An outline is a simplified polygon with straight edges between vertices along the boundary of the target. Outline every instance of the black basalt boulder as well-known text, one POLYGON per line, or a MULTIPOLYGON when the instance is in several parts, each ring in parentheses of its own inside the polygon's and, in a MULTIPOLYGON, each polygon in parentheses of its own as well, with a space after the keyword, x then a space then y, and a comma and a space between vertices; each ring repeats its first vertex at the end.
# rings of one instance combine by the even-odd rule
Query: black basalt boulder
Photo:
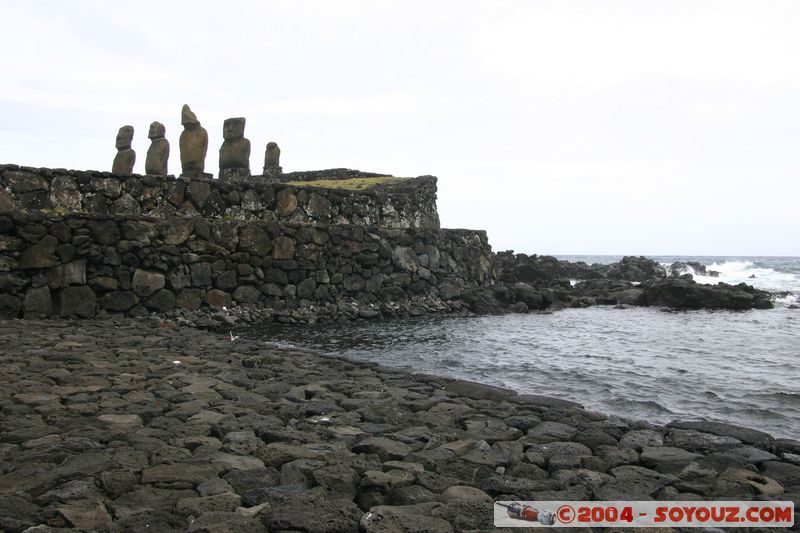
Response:
POLYGON ((606 274, 609 279, 615 279, 642 282, 657 279, 662 279, 666 277, 666 270, 661 264, 654 260, 644 257, 625 256, 620 262, 611 266, 606 274))
POLYGON ((721 283, 714 285, 700 284, 693 281, 679 278, 671 278, 643 284, 645 305, 654 306, 662 306, 681 309, 728 309, 732 310, 761 309, 773 308, 770 293, 752 287, 743 283, 732 285, 721 283))

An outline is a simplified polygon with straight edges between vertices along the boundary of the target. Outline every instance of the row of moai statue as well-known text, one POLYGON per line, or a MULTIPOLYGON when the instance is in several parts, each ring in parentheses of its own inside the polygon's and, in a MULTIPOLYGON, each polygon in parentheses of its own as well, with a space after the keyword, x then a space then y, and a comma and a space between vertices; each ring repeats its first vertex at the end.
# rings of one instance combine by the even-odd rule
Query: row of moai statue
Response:
MULTIPOLYGON (((179 141, 182 177, 190 177, 211 176, 204 172, 208 143, 208 134, 188 105, 183 105, 180 121, 184 128, 179 141)), ((220 178, 250 175, 250 141, 244 137, 245 118, 239 117, 226 119, 223 126, 223 142, 219 152, 220 178)), ((145 161, 145 173, 151 175, 167 175, 170 146, 165 136, 166 130, 164 125, 159 122, 153 122, 150 126, 148 137, 151 141, 145 161)), ((120 128, 116 138, 117 154, 114 159, 111 173, 122 176, 131 176, 136 157, 132 144, 134 132, 133 126, 125 125, 120 128)), ((280 149, 276 142, 269 142, 266 147, 263 174, 270 177, 280 176, 282 172, 280 165, 280 149)))

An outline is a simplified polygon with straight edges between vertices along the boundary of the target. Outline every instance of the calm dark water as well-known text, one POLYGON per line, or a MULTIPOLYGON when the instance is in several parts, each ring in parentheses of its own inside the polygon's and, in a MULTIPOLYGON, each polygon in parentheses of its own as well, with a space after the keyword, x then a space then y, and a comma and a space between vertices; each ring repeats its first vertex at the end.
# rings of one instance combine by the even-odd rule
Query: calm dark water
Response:
MULTIPOLYGON (((787 307, 796 300, 796 294, 779 302, 776 309, 743 312, 711 311, 670 312, 650 308, 616 309, 605 307, 563 310, 556 313, 473 317, 436 317, 391 321, 302 326, 263 325, 235 332, 279 345, 291 345, 358 360, 365 360, 414 371, 455 377, 508 387, 523 393, 534 393, 578 401, 588 408, 611 414, 663 423, 676 419, 706 418, 764 430, 776 436, 800 438, 800 310, 787 307)), ((770 277, 782 286, 766 288, 788 290, 797 286, 797 277, 788 278, 766 264, 737 257, 723 274, 732 280, 755 268, 763 284, 770 277)), ((707 264, 725 265, 711 260, 707 264)))

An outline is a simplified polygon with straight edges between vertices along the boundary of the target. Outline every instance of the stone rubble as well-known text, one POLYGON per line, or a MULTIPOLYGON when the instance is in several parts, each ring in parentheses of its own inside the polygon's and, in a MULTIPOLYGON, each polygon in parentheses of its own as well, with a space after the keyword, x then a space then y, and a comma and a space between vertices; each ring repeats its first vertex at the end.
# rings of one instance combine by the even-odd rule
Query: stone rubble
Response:
POLYGON ((422 375, 290 349, 283 349, 152 319, 70 320, 54 321, 10 320, 0 322, 0 531, 304 531, 309 532, 492 531, 492 500, 601 499, 779 499, 800 502, 800 442, 726 424, 695 421, 676 422, 665 427, 598 414, 569 402, 472 383, 422 375))

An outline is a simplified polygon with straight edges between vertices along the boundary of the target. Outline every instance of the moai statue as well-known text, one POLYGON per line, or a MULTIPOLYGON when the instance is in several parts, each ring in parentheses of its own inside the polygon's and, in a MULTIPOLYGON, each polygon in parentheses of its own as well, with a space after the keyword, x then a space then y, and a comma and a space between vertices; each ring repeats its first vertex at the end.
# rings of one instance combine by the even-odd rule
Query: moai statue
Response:
POLYGON ((250 175, 249 161, 250 153, 250 141, 244 137, 245 118, 239 117, 237 118, 229 118, 224 121, 223 134, 224 140, 219 152, 219 159, 220 177, 237 177, 250 175))
POLYGON ((191 110, 187 104, 182 107, 181 123, 184 127, 184 131, 181 133, 179 142, 182 170, 182 176, 189 177, 195 177, 204 176, 204 163, 207 151, 208 143, 208 136, 207 132, 200 124, 196 116, 191 110))
POLYGON ((168 161, 170 149, 169 143, 165 138, 165 126, 158 121, 151 123, 148 136, 151 140, 151 144, 147 152, 145 164, 145 173, 149 175, 167 175, 168 169, 168 161))
POLYGON ((266 147, 264 168, 263 171, 264 175, 268 177, 279 177, 282 173, 282 169, 280 165, 280 149, 277 143, 273 142, 269 142, 266 147))
POLYGON ((116 138, 116 147, 118 151, 114 159, 112 167, 112 173, 121 176, 131 176, 135 160, 135 151, 131 148, 134 131, 133 126, 125 125, 120 128, 116 138))

